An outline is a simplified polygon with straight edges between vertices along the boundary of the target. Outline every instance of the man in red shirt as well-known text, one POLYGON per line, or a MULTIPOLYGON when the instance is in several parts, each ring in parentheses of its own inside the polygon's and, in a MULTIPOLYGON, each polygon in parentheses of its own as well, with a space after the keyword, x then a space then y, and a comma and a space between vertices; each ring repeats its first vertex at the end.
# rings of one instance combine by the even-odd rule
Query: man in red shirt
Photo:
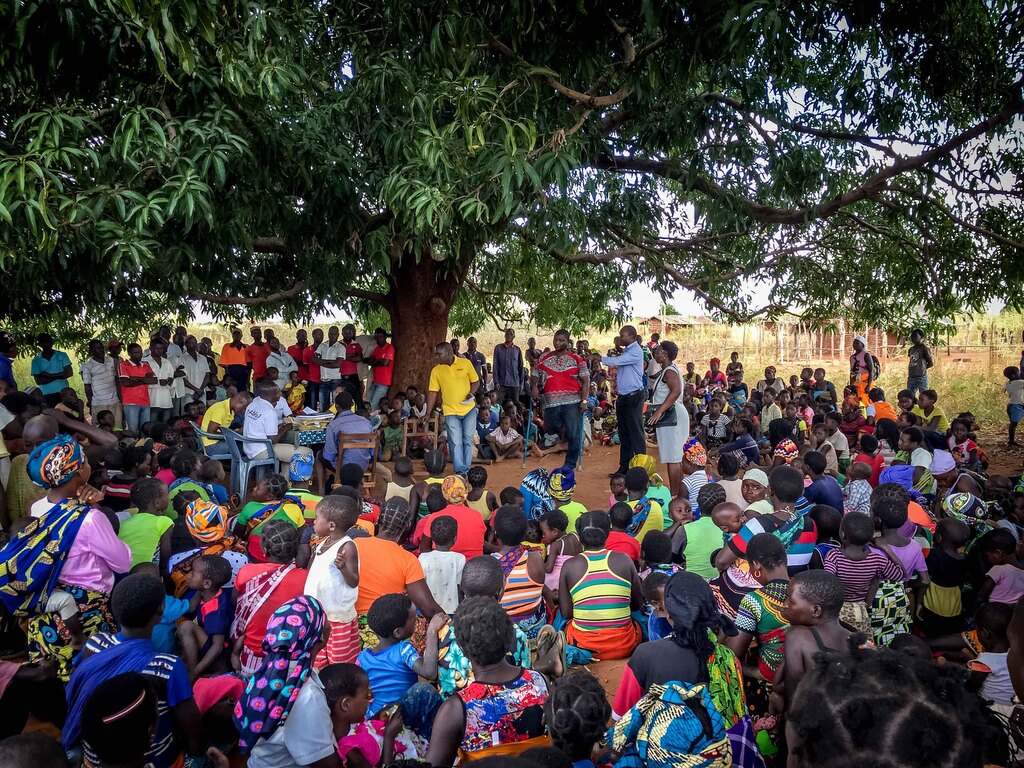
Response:
POLYGON ((309 348, 307 333, 306 329, 299 329, 296 333, 296 343, 288 347, 287 352, 295 361, 300 382, 308 382, 308 364, 304 359, 305 350, 309 348))
POLYGON ((589 368, 582 358, 569 349, 569 332, 562 329, 555 332, 553 342, 554 350, 541 356, 531 375, 532 392, 535 399, 542 398, 543 414, 546 432, 561 432, 568 443, 566 466, 576 468, 580 458, 582 446, 581 421, 589 392, 589 368))
POLYGON ((351 394, 358 409, 364 406, 362 382, 359 377, 358 364, 363 361, 362 348, 355 340, 356 330, 354 324, 346 324, 342 329, 342 343, 344 347, 345 358, 340 362, 339 371, 342 386, 351 394))
POLYGON ((255 389, 256 383, 266 377, 266 362, 271 350, 263 340, 262 330, 258 327, 252 327, 251 332, 253 343, 246 348, 246 358, 252 373, 252 378, 253 388, 255 389))
POLYGON ((324 340, 324 332, 320 329, 313 329, 312 334, 312 344, 303 349, 303 364, 307 372, 307 405, 314 410, 319 408, 319 395, 321 383, 321 366, 312 364, 314 354, 324 340))
POLYGON ((365 358, 364 362, 373 368, 372 381, 368 391, 368 398, 370 411, 376 410, 380 401, 387 393, 393 381, 395 352, 394 348, 386 339, 391 335, 382 328, 378 327, 373 331, 377 345, 369 357, 365 358))

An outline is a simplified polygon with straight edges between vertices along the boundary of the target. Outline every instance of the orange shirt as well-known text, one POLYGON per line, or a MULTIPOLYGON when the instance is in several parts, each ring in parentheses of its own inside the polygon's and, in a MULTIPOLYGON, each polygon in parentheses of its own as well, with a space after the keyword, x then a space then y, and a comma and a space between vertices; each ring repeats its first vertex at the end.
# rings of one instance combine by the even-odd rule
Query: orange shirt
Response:
POLYGON ((875 420, 876 424, 880 419, 890 419, 894 421, 897 420, 897 416, 892 406, 888 403, 884 401, 872 402, 875 412, 875 420))
POLYGON ((244 345, 241 349, 237 349, 230 344, 225 344, 222 349, 219 365, 225 367, 235 365, 246 366, 248 362, 246 356, 246 349, 244 345))
POLYGON ((406 585, 426 579, 418 558, 394 542, 374 537, 359 537, 354 540, 359 558, 359 582, 358 595, 355 606, 357 613, 366 613, 377 598, 385 594, 402 593, 406 591, 406 585))
POLYGON ((927 529, 933 534, 936 529, 936 523, 931 517, 918 503, 911 501, 908 506, 908 516, 911 521, 927 529))

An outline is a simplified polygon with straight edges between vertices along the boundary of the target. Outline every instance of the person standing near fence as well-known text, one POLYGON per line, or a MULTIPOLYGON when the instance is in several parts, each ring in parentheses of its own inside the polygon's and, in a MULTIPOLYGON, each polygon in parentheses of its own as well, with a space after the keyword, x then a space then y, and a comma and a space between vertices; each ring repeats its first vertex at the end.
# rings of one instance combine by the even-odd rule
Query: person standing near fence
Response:
POLYGON ((623 347, 621 354, 602 358, 603 365, 617 369, 616 381, 618 394, 615 404, 620 444, 620 462, 617 472, 624 475, 628 470, 630 461, 635 455, 646 454, 646 441, 642 420, 642 415, 646 392, 643 381, 644 367, 644 358, 643 353, 637 341, 637 332, 633 326, 627 325, 621 329, 618 337, 623 347))
POLYGON ((924 333, 919 329, 914 329, 910 336, 911 345, 908 350, 909 359, 907 389, 916 395, 919 391, 929 389, 928 371, 934 364, 930 349, 924 342, 924 333))

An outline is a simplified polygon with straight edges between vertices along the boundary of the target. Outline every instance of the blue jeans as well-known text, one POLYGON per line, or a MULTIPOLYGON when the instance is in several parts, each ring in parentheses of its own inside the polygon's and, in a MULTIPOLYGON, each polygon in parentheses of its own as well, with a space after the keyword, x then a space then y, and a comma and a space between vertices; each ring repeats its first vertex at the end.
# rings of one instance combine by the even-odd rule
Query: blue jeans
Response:
POLYGON ((371 383, 367 392, 367 400, 369 404, 369 410, 372 411, 377 409, 379 401, 386 395, 389 389, 389 385, 375 383, 371 383))
POLYGON ((227 446, 226 440, 219 440, 208 446, 204 446, 206 456, 213 459, 223 459, 227 460, 231 458, 230 452, 227 446))
POLYGON ((456 474, 464 474, 469 470, 472 461, 473 439, 476 430, 477 412, 478 408, 474 406, 468 413, 462 416, 451 415, 445 416, 445 422, 447 434, 449 451, 456 474))
POLYGON ((917 376, 908 376, 907 385, 907 389, 916 395, 922 390, 928 389, 928 376, 926 372, 925 374, 917 376))
POLYGON ((575 403, 544 408, 544 419, 546 431, 550 433, 560 432, 564 429, 568 444, 565 465, 574 469, 579 461, 582 446, 581 421, 581 415, 578 402, 575 403))
POLYGON ((333 403, 335 389, 341 386, 341 379, 335 379, 333 380, 322 380, 320 384, 319 397, 319 410, 322 412, 327 412, 333 403))
POLYGON ((130 430, 137 435, 140 434, 141 426, 150 420, 150 406, 131 405, 124 404, 124 419, 126 428, 130 430))

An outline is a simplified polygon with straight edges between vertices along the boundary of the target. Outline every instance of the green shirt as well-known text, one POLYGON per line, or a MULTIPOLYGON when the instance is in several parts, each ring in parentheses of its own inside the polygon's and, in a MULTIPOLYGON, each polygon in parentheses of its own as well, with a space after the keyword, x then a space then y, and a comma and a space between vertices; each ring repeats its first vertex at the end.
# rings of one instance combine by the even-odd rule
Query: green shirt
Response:
POLYGON ((166 516, 143 512, 137 512, 120 524, 118 538, 130 547, 132 555, 132 568, 141 563, 157 562, 158 557, 159 542, 166 531, 173 527, 173 521, 166 516))
POLYGON ((576 525, 577 521, 581 515, 588 511, 585 505, 574 501, 570 501, 565 504, 558 507, 566 516, 568 521, 567 533, 576 531, 576 525))
MULTIPOLYGON (((259 535, 264 524, 271 520, 284 520, 297 527, 301 527, 305 521, 302 510, 295 504, 287 501, 279 505, 274 512, 262 520, 251 533, 259 535)), ((253 501, 246 504, 242 509, 236 521, 236 525, 246 526, 255 515, 277 502, 262 503, 253 501)))
POLYGON ((661 506, 663 515, 663 525, 664 529, 668 529, 673 524, 669 514, 669 504, 671 500, 671 493, 667 486, 650 486, 645 497, 658 502, 661 506))
POLYGON ((710 515, 702 515, 699 519, 686 524, 684 530, 686 537, 684 552, 687 570, 707 579, 716 578, 719 574, 718 569, 711 563, 711 554, 723 546, 723 538, 721 529, 714 523, 710 515))

